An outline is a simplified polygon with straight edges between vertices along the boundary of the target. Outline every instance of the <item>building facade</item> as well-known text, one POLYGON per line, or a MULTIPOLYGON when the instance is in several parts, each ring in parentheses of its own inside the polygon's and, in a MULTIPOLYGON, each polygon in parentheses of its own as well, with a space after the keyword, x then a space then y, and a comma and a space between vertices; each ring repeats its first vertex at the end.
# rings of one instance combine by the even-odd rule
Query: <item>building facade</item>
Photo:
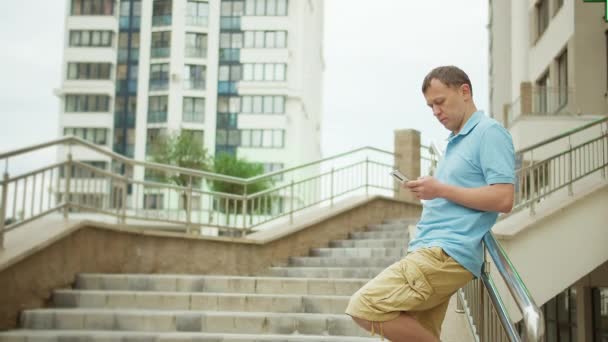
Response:
MULTIPOLYGON (((264 165, 267 172, 320 158, 320 136, 323 59, 322 52, 323 8, 320 0, 295 1, 290 0, 67 0, 66 12, 63 81, 56 94, 61 98, 60 135, 74 135, 134 159, 145 160, 154 141, 159 135, 188 130, 210 154, 227 153, 264 165)), ((72 157, 106 169, 108 160, 74 149, 72 157)))
MULTIPOLYGON (((509 1, 489 0, 489 53, 490 107, 492 116, 508 128, 512 135, 516 149, 521 149, 608 115, 608 25, 606 21, 604 3, 593 3, 580 0, 543 0, 509 1)), ((566 287, 562 286, 557 294, 550 284, 554 280, 546 279, 538 297, 550 299, 542 303, 546 327, 546 341, 605 341, 608 331, 608 261, 566 287)), ((565 145, 558 150, 546 150, 540 155, 535 154, 532 160, 519 161, 521 166, 540 161, 569 147, 565 145)), ((529 249, 521 252, 528 258, 537 258, 541 250, 529 249)), ((568 273, 568 264, 558 265, 555 272, 557 280, 562 273, 568 273)), ((562 241, 555 234, 549 245, 567 244, 567 240, 562 241)), ((557 176, 552 169, 542 178, 550 181, 557 176)), ((576 145, 577 141, 570 141, 569 146, 576 145)), ((576 227, 572 227, 572 234, 576 234, 576 227)), ((547 263, 546 267, 556 267, 547 263)))

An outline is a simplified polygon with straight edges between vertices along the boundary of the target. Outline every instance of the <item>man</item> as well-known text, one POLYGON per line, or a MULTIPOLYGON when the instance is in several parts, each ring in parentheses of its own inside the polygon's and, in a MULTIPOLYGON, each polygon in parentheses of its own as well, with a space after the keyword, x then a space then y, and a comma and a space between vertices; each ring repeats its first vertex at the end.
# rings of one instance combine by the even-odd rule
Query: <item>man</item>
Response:
POLYGON ((474 277, 480 277, 483 258, 482 239, 496 221, 499 212, 507 213, 511 211, 514 195, 514 150, 510 135, 499 123, 477 110, 472 97, 472 85, 467 75, 455 66, 443 66, 432 70, 423 81, 422 92, 435 117, 451 132, 444 158, 439 164, 434 178, 429 176, 407 182, 404 186, 425 202, 421 218, 417 225, 416 236, 410 243, 406 257, 387 268, 358 291, 351 299, 346 311, 359 325, 373 334, 377 332, 394 342, 407 341, 438 341, 450 297, 474 277))

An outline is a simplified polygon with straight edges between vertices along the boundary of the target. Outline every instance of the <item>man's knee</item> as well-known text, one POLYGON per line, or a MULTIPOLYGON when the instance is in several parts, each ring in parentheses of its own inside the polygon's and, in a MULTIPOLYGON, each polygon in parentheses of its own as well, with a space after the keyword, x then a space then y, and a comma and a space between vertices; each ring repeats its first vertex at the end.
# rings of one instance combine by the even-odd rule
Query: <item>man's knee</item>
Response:
POLYGON ((371 322, 357 317, 351 316, 351 317, 357 324, 358 325, 364 329, 370 331, 371 329, 371 322))

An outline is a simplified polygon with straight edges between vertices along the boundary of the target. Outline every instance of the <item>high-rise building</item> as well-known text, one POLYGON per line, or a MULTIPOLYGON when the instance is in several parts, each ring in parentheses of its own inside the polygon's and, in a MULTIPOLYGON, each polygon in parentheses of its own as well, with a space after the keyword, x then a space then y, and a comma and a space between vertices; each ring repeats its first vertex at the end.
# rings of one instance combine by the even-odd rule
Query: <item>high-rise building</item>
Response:
MULTIPOLYGON (((320 158, 321 95, 323 64, 322 36, 323 32, 323 6, 320 0, 67 0, 63 81, 58 93, 61 99, 60 135, 75 135, 129 157, 144 161, 150 145, 159 134, 189 130, 211 154, 228 153, 264 164, 266 172, 320 158)), ((75 150, 72 157, 107 168, 107 161, 75 150)))

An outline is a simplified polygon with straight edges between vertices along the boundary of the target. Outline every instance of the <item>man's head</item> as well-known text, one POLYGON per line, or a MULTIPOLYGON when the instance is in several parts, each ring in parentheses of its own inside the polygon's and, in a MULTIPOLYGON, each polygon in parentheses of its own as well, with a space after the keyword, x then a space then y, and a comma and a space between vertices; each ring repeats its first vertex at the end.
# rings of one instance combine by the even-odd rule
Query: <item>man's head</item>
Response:
POLYGON ((458 133, 470 116, 477 110, 472 98, 472 86, 469 78, 464 71, 454 66, 442 66, 434 69, 425 77, 422 87, 422 91, 429 107, 432 109, 434 115, 442 124, 447 129, 455 133, 458 133))

